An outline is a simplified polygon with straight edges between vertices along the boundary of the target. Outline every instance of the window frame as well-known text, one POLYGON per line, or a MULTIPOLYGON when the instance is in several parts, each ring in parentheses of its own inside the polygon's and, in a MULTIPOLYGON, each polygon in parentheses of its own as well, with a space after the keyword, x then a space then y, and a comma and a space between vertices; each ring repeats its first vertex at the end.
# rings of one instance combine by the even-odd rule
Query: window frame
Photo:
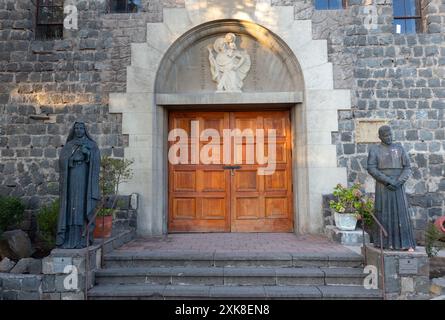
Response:
MULTIPOLYGON (((419 30, 418 32, 416 27, 416 33, 420 32, 421 34, 424 30, 423 21, 424 18, 423 15, 422 4, 422 0, 414 0, 416 5, 415 9, 416 13, 418 10, 418 15, 406 16, 398 16, 394 15, 394 2, 392 3, 393 9, 393 21, 398 20, 402 20, 406 21, 408 20, 412 20, 416 22, 418 21, 419 25, 419 30)), ((405 11, 406 13, 406 4, 408 0, 400 0, 403 1, 405 11)), ((398 34, 407 34, 406 32, 402 33, 402 32, 398 34)), ((394 22, 393 25, 395 26, 394 22)), ((416 24, 417 27, 417 23, 416 24)))
POLYGON ((63 28, 64 8, 64 1, 62 0, 62 4, 60 5, 44 5, 42 4, 43 0, 36 0, 35 26, 35 39, 37 40, 44 41, 59 40, 63 39, 63 33, 64 26, 63 28), (60 8, 62 13, 62 20, 59 22, 48 22, 42 23, 40 22, 40 18, 41 8, 60 8), (40 31, 39 28, 45 27, 47 28, 51 26, 59 26, 61 30, 61 36, 59 37, 48 37, 46 32, 44 31, 40 31), (45 33, 45 37, 38 36, 45 33))
POLYGON ((348 7, 348 0, 341 0, 341 7, 339 8, 329 8, 329 4, 330 4, 332 0, 326 0, 328 4, 328 8, 326 9, 317 9, 316 6, 316 0, 314 0, 314 9, 317 10, 321 11, 322 10, 340 10, 344 9, 348 7))
POLYGON ((143 1, 139 0, 139 4, 135 6, 139 9, 135 12, 129 11, 128 8, 130 0, 125 0, 125 4, 126 6, 125 11, 116 12, 112 11, 112 1, 114 0, 107 0, 107 13, 112 14, 132 14, 141 12, 142 6, 142 2, 143 1))

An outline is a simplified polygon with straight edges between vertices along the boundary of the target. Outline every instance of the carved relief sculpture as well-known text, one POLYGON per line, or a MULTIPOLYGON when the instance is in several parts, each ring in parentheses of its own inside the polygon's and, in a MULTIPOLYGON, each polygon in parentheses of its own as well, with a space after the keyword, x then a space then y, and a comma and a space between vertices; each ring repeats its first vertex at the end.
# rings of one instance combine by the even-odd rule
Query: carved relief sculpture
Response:
POLYGON ((210 67, 212 78, 217 84, 217 92, 241 92, 244 80, 251 67, 250 55, 244 50, 238 50, 236 43, 236 36, 232 33, 227 33, 225 37, 221 37, 215 40, 213 47, 209 46, 208 49, 209 53, 210 67), (216 57, 214 56, 213 49, 216 53, 216 57))

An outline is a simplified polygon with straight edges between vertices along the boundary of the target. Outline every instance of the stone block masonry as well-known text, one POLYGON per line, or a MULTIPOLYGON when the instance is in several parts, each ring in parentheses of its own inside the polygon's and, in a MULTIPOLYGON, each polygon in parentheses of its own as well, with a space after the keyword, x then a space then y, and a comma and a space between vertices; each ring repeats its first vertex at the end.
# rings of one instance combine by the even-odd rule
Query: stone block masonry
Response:
MULTIPOLYGON (((163 21, 162 8, 167 7, 184 7, 184 0, 142 0, 142 12, 129 14, 106 14, 106 1, 73 0, 79 11, 79 30, 65 31, 63 39, 51 41, 36 41, 34 34, 35 8, 31 0, 5 0, 0 3, 0 194, 18 196, 25 200, 31 215, 44 203, 56 197, 58 193, 58 156, 72 122, 84 119, 104 154, 123 157, 123 149, 128 143, 128 137, 122 134, 122 115, 108 113, 109 92, 126 92, 126 67, 130 65, 130 44, 147 40, 146 23, 163 21)), ((369 144, 356 142, 356 119, 386 119, 394 129, 396 139, 401 142, 411 157, 413 174, 407 185, 417 240, 422 241, 426 222, 445 213, 445 119, 445 7, 442 0, 422 0, 425 16, 422 34, 395 34, 392 25, 392 0, 376 0, 373 8, 377 13, 372 19, 372 28, 366 28, 370 15, 364 0, 350 0, 347 8, 342 10, 315 10, 312 1, 272 0, 272 5, 293 6, 296 20, 311 19, 313 39, 326 39, 328 44, 328 59, 334 66, 334 88, 351 90, 352 109, 338 112, 338 132, 333 132, 333 141, 337 146, 338 166, 348 167, 348 181, 365 183, 368 192, 373 192, 373 180, 366 172, 366 160, 369 144)), ((36 225, 32 217, 30 227, 36 225)))
POLYGON ((41 275, 0 273, 0 300, 40 300, 43 294, 42 283, 43 276, 41 275))
POLYGON ((315 10, 312 1, 277 0, 272 2, 277 5, 294 5, 296 19, 312 19, 313 38, 328 40, 328 57, 334 68, 334 88, 352 89, 352 109, 338 112, 339 130, 333 133, 333 143, 337 144, 338 165, 348 168, 348 183, 359 182, 365 185, 367 192, 374 193, 374 181, 366 172, 367 155, 370 144, 356 142, 356 124, 359 119, 377 119, 386 120, 395 131, 395 139, 401 143, 410 155, 413 173, 406 186, 412 211, 412 216, 417 240, 423 244, 423 233, 427 222, 445 214, 445 173, 444 169, 445 153, 445 103, 445 7, 440 0, 421 1, 425 9, 423 32, 415 34, 395 34, 393 25, 392 0, 374 1, 373 10, 379 15, 373 18, 374 26, 368 30, 365 25, 373 11, 367 10, 366 1, 359 0, 349 1, 348 8, 341 10, 315 10))
POLYGON ((156 1, 143 1, 142 12, 134 14, 106 14, 106 1, 71 0, 77 6, 79 15, 78 30, 65 30, 63 39, 48 41, 35 41, 34 24, 36 9, 31 0, 4 0, 0 4, 0 194, 20 197, 25 201, 30 219, 27 225, 33 232, 35 228, 35 214, 38 208, 58 196, 58 156, 73 122, 79 120, 85 121, 91 134, 98 143, 102 154, 122 158, 124 154, 123 149, 128 143, 126 135, 122 135, 121 115, 110 114, 108 108, 108 92, 125 92, 126 66, 130 64, 130 43, 146 41, 146 22, 156 22, 162 19, 162 5, 156 1))
POLYGON ((107 254, 134 239, 135 235, 134 229, 128 229, 109 238, 104 241, 96 240, 94 245, 83 249, 54 249, 49 256, 42 259, 42 274, 37 275, 29 274, 20 274, 0 273, 0 300, 81 300, 85 299, 85 288, 89 289, 93 287, 95 279, 95 273, 101 266, 102 254, 107 254), (89 268, 86 268, 87 264, 87 254, 89 254, 89 268))
MULTIPOLYGON (((429 299, 430 282, 429 277, 429 260, 426 254, 418 249, 414 252, 390 251, 385 250, 383 254, 385 263, 385 289, 387 299, 429 299)), ((371 265, 377 267, 378 271, 378 286, 381 290, 382 276, 380 260, 380 249, 367 244, 366 249, 366 265, 371 265)))

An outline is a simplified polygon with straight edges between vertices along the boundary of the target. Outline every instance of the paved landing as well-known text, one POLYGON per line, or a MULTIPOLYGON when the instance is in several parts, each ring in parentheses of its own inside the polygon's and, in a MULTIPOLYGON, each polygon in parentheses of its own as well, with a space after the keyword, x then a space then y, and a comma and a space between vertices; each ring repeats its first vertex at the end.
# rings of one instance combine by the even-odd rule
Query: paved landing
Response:
POLYGON ((185 234, 170 234, 164 237, 138 238, 126 244, 114 252, 131 251, 186 251, 209 252, 263 252, 261 253, 276 252, 309 253, 351 253, 351 250, 337 243, 333 242, 321 235, 297 235, 290 233, 189 233, 185 234))

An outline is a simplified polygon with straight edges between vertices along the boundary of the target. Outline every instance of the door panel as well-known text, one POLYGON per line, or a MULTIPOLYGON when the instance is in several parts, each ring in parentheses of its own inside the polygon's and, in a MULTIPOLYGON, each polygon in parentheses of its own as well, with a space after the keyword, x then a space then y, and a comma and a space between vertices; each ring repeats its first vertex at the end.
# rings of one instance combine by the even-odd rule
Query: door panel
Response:
MULTIPOLYGON (((270 112, 239 112, 231 113, 231 122, 235 127, 239 124, 248 124, 257 129, 264 129, 264 153, 267 157, 269 153, 267 132, 272 129, 276 130, 276 149, 275 172, 271 175, 257 175, 258 168, 267 166, 257 164, 258 160, 255 153, 255 164, 246 164, 249 154, 252 158, 252 147, 249 151, 250 144, 243 139, 242 165, 240 169, 235 171, 235 175, 231 179, 236 181, 232 183, 231 196, 232 200, 231 213, 231 231, 236 232, 289 232, 293 230, 292 202, 290 148, 290 123, 288 111, 270 112)), ((255 139, 253 151, 257 149, 257 139, 255 139)))
MULTIPOLYGON (((188 160, 194 154, 196 163, 178 164, 173 165, 169 162, 169 232, 289 232, 293 231, 290 126, 289 111, 271 111, 269 112, 171 112, 169 118, 170 129, 179 128, 184 129, 190 139, 186 140, 188 160), (264 153, 267 158, 269 152, 267 130, 276 129, 276 147, 275 172, 271 175, 258 175, 258 168, 267 166, 258 164, 256 151, 257 145, 256 129, 264 129, 264 153), (239 129, 241 134, 253 134, 254 140, 243 136, 237 139, 231 138, 230 156, 224 165, 223 136, 223 129, 239 129), (201 135, 203 129, 212 129, 219 133, 220 139, 216 141, 209 139, 193 147, 190 137, 197 134, 201 135), (203 155, 208 156, 215 155, 216 163, 202 163, 203 155), (192 120, 199 122, 199 132, 193 132, 192 120), (239 165, 239 169, 232 170, 223 168, 228 165, 239 165)), ((176 142, 171 141, 170 146, 176 142)))
MULTIPOLYGON (((169 161, 169 232, 185 232, 189 231, 200 232, 230 232, 230 172, 223 169, 222 154, 217 157, 219 164, 205 164, 200 162, 200 152, 204 146, 209 144, 203 141, 193 148, 191 137, 201 134, 204 129, 211 128, 219 132, 222 138, 222 129, 229 127, 229 114, 222 112, 207 112, 203 113, 193 112, 171 112, 169 119, 170 130, 174 128, 180 128, 186 131, 188 139, 186 143, 188 150, 188 163, 172 165, 169 161), (197 121, 199 125, 199 132, 192 131, 192 121, 197 121), (194 153, 196 161, 190 162, 194 153)), ((220 150, 222 143, 222 141, 210 141, 216 148, 208 150, 208 155, 212 156, 212 150, 220 150)), ((169 142, 170 146, 176 142, 169 142)))

